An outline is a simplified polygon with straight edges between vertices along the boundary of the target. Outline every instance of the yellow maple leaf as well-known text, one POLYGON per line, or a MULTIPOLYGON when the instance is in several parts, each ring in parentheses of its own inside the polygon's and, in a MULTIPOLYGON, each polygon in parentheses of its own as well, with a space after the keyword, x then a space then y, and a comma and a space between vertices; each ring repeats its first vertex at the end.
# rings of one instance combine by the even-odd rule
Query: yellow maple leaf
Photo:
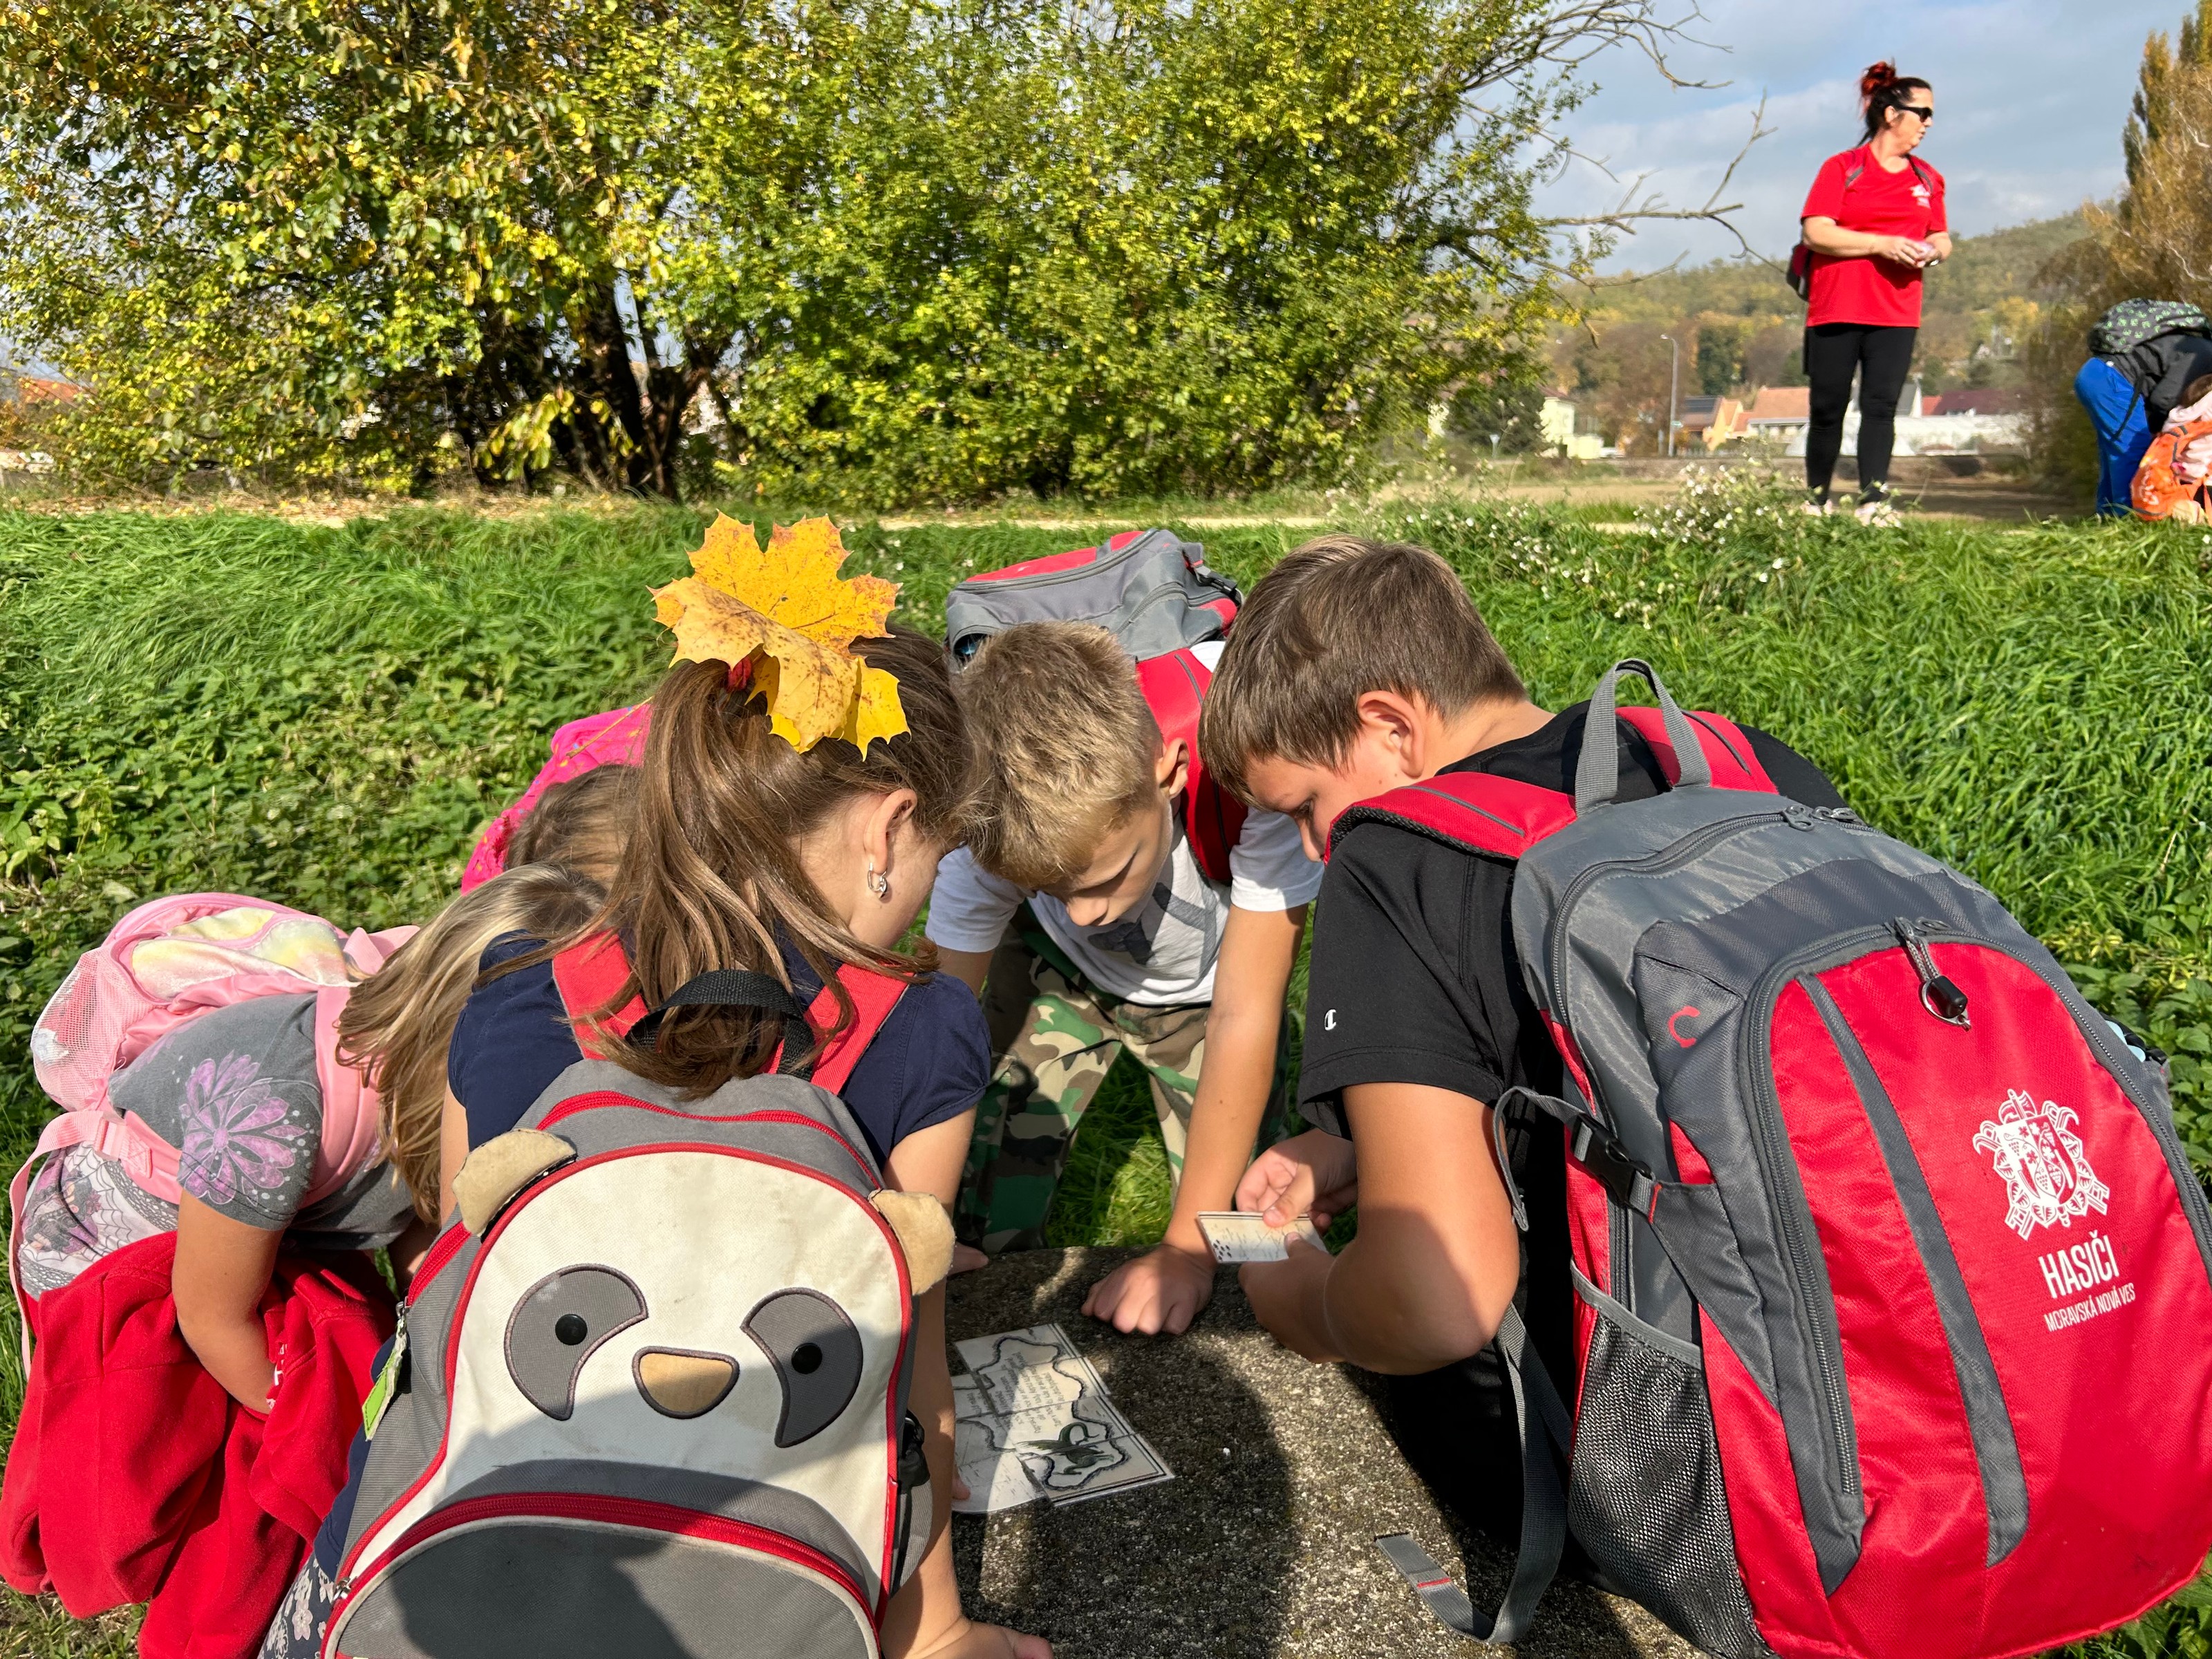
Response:
POLYGON ((850 647, 855 638, 884 635, 898 587, 879 577, 838 575, 846 554, 835 526, 824 517, 773 528, 767 549, 762 549, 753 527, 719 514, 691 560, 695 574, 654 590, 657 616, 677 634, 676 660, 752 662, 754 686, 767 700, 772 730, 804 752, 824 737, 840 737, 860 747, 908 730, 894 675, 868 666, 850 647))

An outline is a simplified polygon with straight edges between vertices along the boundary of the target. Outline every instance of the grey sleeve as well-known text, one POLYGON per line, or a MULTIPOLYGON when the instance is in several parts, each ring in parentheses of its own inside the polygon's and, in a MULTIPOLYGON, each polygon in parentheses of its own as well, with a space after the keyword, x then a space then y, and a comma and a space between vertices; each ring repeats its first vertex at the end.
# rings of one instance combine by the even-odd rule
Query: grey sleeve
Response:
POLYGON ((179 1150, 179 1188, 221 1214, 264 1231, 282 1231, 294 1222, 311 1182, 322 1131, 321 1097, 314 1059, 312 996, 262 997, 208 1013, 173 1032, 130 1065, 110 1085, 117 1106, 137 1114, 179 1150))

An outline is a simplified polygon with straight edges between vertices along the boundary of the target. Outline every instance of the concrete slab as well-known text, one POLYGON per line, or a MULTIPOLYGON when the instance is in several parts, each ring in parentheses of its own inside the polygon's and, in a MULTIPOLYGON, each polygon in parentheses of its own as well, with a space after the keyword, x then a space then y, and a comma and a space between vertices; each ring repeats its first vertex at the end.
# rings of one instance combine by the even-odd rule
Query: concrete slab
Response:
MULTIPOLYGON (((988 1517, 956 1517, 956 1559, 971 1614, 1048 1637, 1060 1659, 1347 1659, 1381 1655, 1466 1659, 1485 1651, 1439 1626, 1371 1545, 1376 1534, 1407 1530, 1466 1583, 1479 1604, 1502 1594, 1511 1565, 1500 1547, 1446 1516, 1394 1445, 1358 1372, 1308 1364, 1260 1330, 1231 1273, 1222 1274, 1212 1304, 1188 1335, 1170 1340, 1123 1337, 1079 1312, 1087 1286, 1132 1252, 1073 1249, 1014 1254, 951 1283, 948 1320, 955 1340, 1055 1320, 1100 1373, 1123 1413, 1168 1462, 1177 1478, 1164 1485, 1054 1509, 1042 1504, 988 1517)), ((1532 1659, 1696 1659, 1696 1651, 1634 1604, 1564 1581, 1547 1595, 1534 1629, 1516 1650, 1532 1659)))

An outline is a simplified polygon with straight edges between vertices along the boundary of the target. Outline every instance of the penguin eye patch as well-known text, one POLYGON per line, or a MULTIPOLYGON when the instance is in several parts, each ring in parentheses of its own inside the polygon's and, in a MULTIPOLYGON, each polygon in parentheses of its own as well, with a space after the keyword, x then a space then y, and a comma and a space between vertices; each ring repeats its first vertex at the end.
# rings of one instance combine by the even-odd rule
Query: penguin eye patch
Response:
POLYGON ((771 1294, 755 1307, 742 1328, 772 1359, 784 1395, 775 1443, 783 1449, 807 1441, 835 1421, 854 1398, 860 1380, 864 1347, 859 1333, 843 1310, 824 1295, 811 1290, 790 1289, 771 1294))
POLYGON ((609 1338, 646 1317, 646 1303, 636 1285, 620 1272, 598 1265, 564 1267, 540 1280, 518 1303, 508 1322, 504 1352, 510 1376, 522 1394, 545 1415, 564 1422, 573 1414, 576 1382, 583 1364, 609 1338))

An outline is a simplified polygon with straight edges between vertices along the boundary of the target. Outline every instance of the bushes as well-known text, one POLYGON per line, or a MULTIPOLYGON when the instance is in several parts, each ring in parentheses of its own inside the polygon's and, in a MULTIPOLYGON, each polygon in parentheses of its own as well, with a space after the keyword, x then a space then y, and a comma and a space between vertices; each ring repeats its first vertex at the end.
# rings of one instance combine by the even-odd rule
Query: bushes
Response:
MULTIPOLYGON (((221 514, 194 519, 0 517, 0 1130, 20 1144, 45 1110, 23 1060, 27 1023, 66 967, 131 902, 160 890, 216 887, 264 894, 374 927, 423 915, 452 891, 475 828, 527 780, 559 721, 641 694, 665 659, 643 589, 678 572, 702 520, 671 508, 485 520, 426 509, 326 530, 221 514)), ((1461 568, 1541 702, 1575 702, 1615 655, 1649 655, 1685 697, 1781 733, 1820 763, 1869 819, 1975 874, 2053 945, 2115 1012, 2175 1053, 2178 1104, 2201 1158, 2212 1164, 2198 1057, 2212 1057, 2212 906, 2205 896, 2212 720, 2202 700, 2212 651, 2197 538, 2151 529, 1919 527, 1888 538, 1788 514, 1753 482, 1697 480, 1644 537, 1622 538, 1523 508, 1413 514, 1384 527, 1435 547, 1461 568)), ((1000 527, 886 532, 864 526, 849 535, 855 564, 906 583, 902 615, 930 625, 957 574, 1066 545, 1072 533, 1000 527)), ((1209 536, 1212 557, 1248 583, 1300 535, 1273 527, 1209 536)))

